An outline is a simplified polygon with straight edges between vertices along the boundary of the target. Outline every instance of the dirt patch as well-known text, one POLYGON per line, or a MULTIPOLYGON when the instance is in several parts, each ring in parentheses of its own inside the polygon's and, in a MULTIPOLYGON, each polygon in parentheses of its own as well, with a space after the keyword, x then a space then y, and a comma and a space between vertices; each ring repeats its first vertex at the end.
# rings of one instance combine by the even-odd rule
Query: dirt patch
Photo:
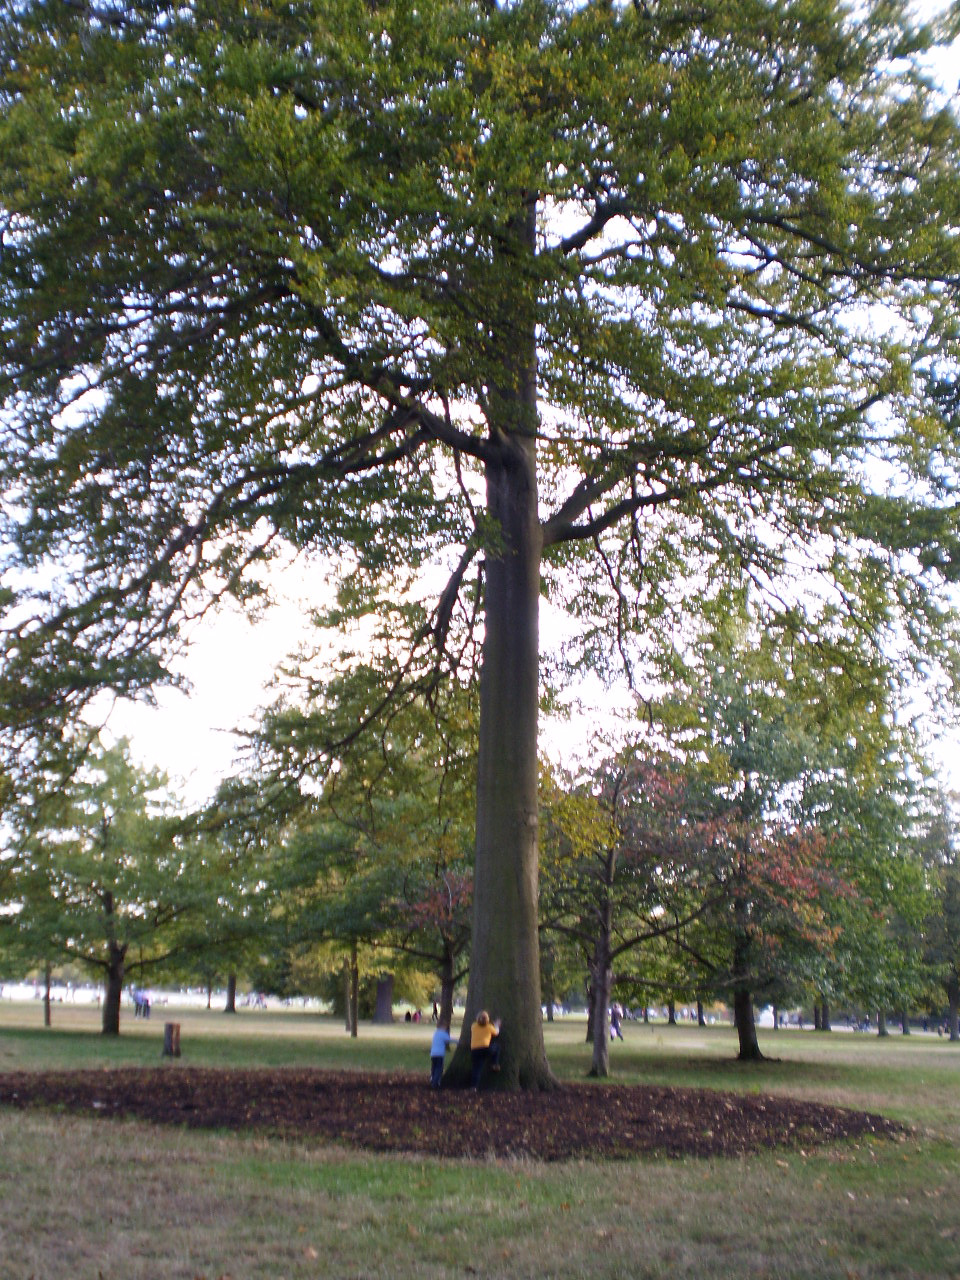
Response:
POLYGON ((223 1070, 170 1067, 150 1070, 130 1069, 0 1075, 0 1106, 55 1108, 94 1117, 129 1117, 153 1123, 331 1140, 366 1149, 459 1158, 526 1157, 547 1160, 578 1158, 626 1158, 639 1155, 692 1156, 739 1156, 771 1148, 804 1147, 871 1135, 893 1137, 902 1132, 899 1126, 879 1116, 780 1097, 664 1087, 565 1084, 555 1092, 540 1094, 432 1090, 428 1083, 410 1075, 310 1070, 223 1070))

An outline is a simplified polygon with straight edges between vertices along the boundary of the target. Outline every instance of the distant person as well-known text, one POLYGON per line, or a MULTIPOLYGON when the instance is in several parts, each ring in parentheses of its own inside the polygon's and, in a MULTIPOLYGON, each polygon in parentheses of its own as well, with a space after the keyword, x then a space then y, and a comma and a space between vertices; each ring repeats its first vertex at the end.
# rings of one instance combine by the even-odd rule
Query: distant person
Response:
POLYGON ((471 1083, 474 1090, 478 1090, 484 1066, 489 1063, 491 1070, 497 1073, 500 1069, 499 1059, 500 1049, 500 1020, 493 1022, 485 1009, 478 1016, 476 1020, 471 1026, 471 1083))
POLYGON ((445 1055, 452 1041, 452 1037, 448 1028, 439 1024, 433 1034, 430 1051, 431 1059, 431 1087, 439 1089, 443 1071, 445 1055))
POLYGON ((439 1025, 439 1009, 438 1005, 436 1001, 433 1002, 432 1017, 432 1023, 439 1025))
POLYGON ((611 1008, 610 1015, 611 1041, 615 1038, 624 1039, 621 1027, 622 1017, 622 1008, 618 1003, 614 1003, 611 1008))

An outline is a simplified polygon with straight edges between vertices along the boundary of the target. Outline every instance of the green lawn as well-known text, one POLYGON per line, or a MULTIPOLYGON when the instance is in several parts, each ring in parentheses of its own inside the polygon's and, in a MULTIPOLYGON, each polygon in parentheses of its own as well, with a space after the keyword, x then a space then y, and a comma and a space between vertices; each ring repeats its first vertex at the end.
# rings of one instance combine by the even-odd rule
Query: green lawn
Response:
MULTIPOLYGON (((515 1161, 466 1163, 365 1155, 324 1145, 93 1122, 64 1115, 0 1112, 0 1278, 174 1278, 483 1276, 688 1277, 709 1280, 731 1277, 960 1277, 960 1048, 936 1037, 767 1032, 760 1044, 772 1060, 758 1067, 739 1067, 730 1030, 628 1026, 626 1043, 611 1046, 615 1080, 779 1092, 880 1111, 912 1127, 908 1139, 733 1160, 643 1160, 627 1163, 579 1162, 558 1166, 515 1161)), ((184 1063, 426 1069, 429 1026, 364 1027, 353 1042, 335 1021, 296 1013, 157 1011, 149 1023, 126 1017, 118 1042, 99 1037, 95 1011, 56 1005, 53 1030, 43 1030, 41 1008, 0 1001, 0 1070, 159 1063, 164 1018, 180 1021, 184 1063)), ((581 1021, 546 1027, 549 1058, 560 1077, 581 1078, 590 1064, 581 1021)))

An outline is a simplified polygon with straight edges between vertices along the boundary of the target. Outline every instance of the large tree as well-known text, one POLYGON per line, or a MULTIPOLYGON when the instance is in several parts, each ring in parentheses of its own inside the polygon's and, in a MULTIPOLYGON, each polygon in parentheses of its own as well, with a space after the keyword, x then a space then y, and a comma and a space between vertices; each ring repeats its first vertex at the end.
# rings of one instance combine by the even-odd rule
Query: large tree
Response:
POLYGON ((588 969, 588 1037, 593 1047, 590 1075, 609 1075, 610 1003, 615 987, 627 977, 626 966, 643 966, 636 954, 688 926, 709 908, 709 869, 702 850, 719 835, 723 824, 703 819, 696 811, 697 797, 686 788, 680 773, 642 742, 633 742, 598 762, 590 776, 576 783, 562 776, 544 776, 543 801, 545 814, 543 882, 541 910, 542 928, 578 945, 588 969))
POLYGON ((954 441, 924 398, 929 378, 949 379, 955 363, 960 252, 957 120, 919 71, 923 51, 950 32, 915 29, 904 6, 884 0, 847 9, 831 0, 662 0, 656 5, 564 0, 196 0, 170 7, 161 0, 39 1, 10 7, 0 38, 0 367, 5 553, 12 568, 1 693, 8 742, 43 749, 98 688, 135 694, 164 679, 187 620, 227 593, 246 598, 257 588, 253 570, 282 544, 331 557, 344 580, 343 611, 381 610, 411 643, 383 699, 401 684, 433 688, 465 652, 464 637, 482 622, 483 652, 472 957, 467 1019, 483 1004, 504 1018, 503 1086, 550 1084, 541 1033, 537 925, 537 752, 540 594, 547 590, 578 613, 584 652, 600 659, 636 625, 685 607, 731 556, 770 589, 784 576, 871 577, 867 628, 906 608, 922 631, 927 592, 953 564, 954 441), (424 567, 444 569, 448 584, 425 601, 424 567), (897 576, 912 550, 913 582, 897 576))

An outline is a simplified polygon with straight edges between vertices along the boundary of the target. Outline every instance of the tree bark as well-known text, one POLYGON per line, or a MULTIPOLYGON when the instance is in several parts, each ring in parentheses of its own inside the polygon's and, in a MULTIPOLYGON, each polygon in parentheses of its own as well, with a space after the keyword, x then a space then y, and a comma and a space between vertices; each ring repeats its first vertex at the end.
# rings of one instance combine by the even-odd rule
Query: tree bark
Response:
POLYGON ((668 1026, 677 1026, 676 1009, 675 1002, 671 999, 668 1003, 668 1026))
POLYGON ((120 1020, 121 1002, 125 970, 125 957, 126 947, 111 941, 108 948, 106 987, 102 1013, 102 1035, 120 1035, 120 1020))
POLYGON ((394 974, 390 973, 379 976, 377 982, 373 1023, 383 1025, 390 1025, 393 1021, 393 1014, 392 1010, 393 1000, 394 974))
POLYGON ((48 1028, 52 1026, 51 993, 52 975, 52 966, 48 961, 45 966, 44 1016, 44 1026, 48 1028))
POLYGON ((593 1007, 593 1057, 591 1061, 589 1074, 603 1078, 611 1073, 611 1030, 609 1026, 609 1008, 611 1004, 611 988, 613 981, 613 971, 611 967, 611 941, 609 937, 609 925, 612 921, 608 903, 600 918, 600 932, 594 948, 594 957, 590 964, 591 1003, 593 1007))
POLYGON ((696 1003, 697 1013, 697 1025, 702 1028, 706 1026, 706 1022, 702 1000, 697 999, 696 1003))
POLYGON ((105 891, 102 898, 105 920, 105 930, 107 937, 107 970, 105 994, 102 1012, 102 1035, 119 1035, 121 1002, 125 968, 126 944, 122 944, 116 939, 113 892, 105 891))
POLYGON ((947 984, 947 990, 949 1005, 949 1039, 955 1042, 960 1040, 960 979, 954 974, 947 984))
POLYGON ((738 985, 734 992, 734 1020, 738 1035, 739 1046, 738 1061, 763 1061, 757 1036, 754 1007, 750 990, 738 985))
POLYGON ((553 977, 554 958, 552 948, 548 947, 541 952, 541 974, 542 998, 546 1008, 546 1019, 549 1024, 554 1022, 555 991, 553 977))
POLYGON ((588 1074, 602 1079, 611 1074, 611 1033, 609 1033, 609 1007, 611 1007, 611 986, 613 975, 610 968, 602 974, 597 974, 594 980, 593 1053, 588 1074))
POLYGON ((347 1024, 347 1028, 352 1038, 358 1038, 359 1004, 359 976, 357 947, 354 943, 352 948, 348 974, 347 1024))
MULTIPOLYGON (((748 934, 742 929, 737 929, 734 934, 733 955, 733 971, 736 978, 733 989, 734 999, 734 1021, 738 1036, 739 1046, 738 1061, 761 1061, 763 1056, 758 1042, 752 993, 749 985, 750 965, 750 943, 748 934)), ((741 911, 741 905, 738 901, 737 910, 741 911)))
POLYGON ((439 1025, 450 1028, 452 1024, 454 989, 454 968, 455 958, 451 949, 447 947, 444 953, 441 972, 441 991, 438 1018, 439 1025))
POLYGON ((911 1033, 909 1023, 908 1011, 906 1007, 901 1008, 901 1030, 903 1035, 910 1035, 911 1033))
MULTIPOLYGON (((542 537, 538 514, 536 466, 536 376, 535 313, 518 288, 499 336, 504 354, 511 351, 504 386, 490 388, 488 418, 491 451, 485 463, 487 504, 490 526, 484 564, 484 628, 478 761, 476 833, 471 961, 463 1034, 446 1076, 449 1083, 469 1082, 469 1027, 481 1009, 502 1020, 501 1072, 493 1077, 494 1088, 555 1088, 545 1055, 542 1026, 538 926, 538 719, 539 679, 538 626, 542 537)), ((534 256, 537 205, 532 201, 510 229, 512 251, 517 257, 519 269, 534 256)))
POLYGON ((229 973, 228 978, 226 1000, 224 1009, 224 1013, 231 1014, 236 1014, 236 1002, 237 980, 235 973, 229 973))
POLYGON ((889 1033, 885 1011, 878 1008, 877 1015, 878 1037, 887 1037, 889 1033))

